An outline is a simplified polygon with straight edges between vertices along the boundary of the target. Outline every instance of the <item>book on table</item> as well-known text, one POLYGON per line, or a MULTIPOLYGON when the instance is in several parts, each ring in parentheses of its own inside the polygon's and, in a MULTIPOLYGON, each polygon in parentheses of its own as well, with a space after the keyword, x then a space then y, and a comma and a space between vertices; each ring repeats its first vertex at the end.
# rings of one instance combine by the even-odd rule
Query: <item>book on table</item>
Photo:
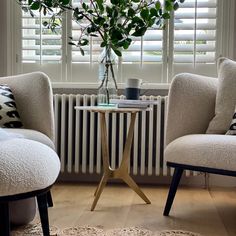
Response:
POLYGON ((143 108, 143 109, 147 108, 151 105, 156 104, 156 101, 144 100, 136 100, 120 99, 112 99, 109 101, 113 104, 117 104, 117 107, 120 108, 143 108))
POLYGON ((117 107, 120 108, 140 108, 145 109, 149 106, 146 104, 130 104, 124 103, 121 103, 117 104, 117 107))

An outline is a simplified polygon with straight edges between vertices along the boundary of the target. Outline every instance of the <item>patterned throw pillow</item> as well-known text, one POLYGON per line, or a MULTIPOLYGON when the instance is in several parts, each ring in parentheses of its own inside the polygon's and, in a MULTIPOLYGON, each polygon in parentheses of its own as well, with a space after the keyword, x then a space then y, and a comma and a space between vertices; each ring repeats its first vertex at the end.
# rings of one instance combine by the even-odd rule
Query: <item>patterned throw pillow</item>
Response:
POLYGON ((227 135, 236 135, 236 107, 235 109, 235 113, 234 113, 232 121, 229 129, 226 134, 227 135))
POLYGON ((13 94, 10 88, 6 85, 0 85, 0 127, 7 128, 20 128, 23 126, 21 120, 20 122, 20 117, 18 112, 16 108, 16 105, 13 94))

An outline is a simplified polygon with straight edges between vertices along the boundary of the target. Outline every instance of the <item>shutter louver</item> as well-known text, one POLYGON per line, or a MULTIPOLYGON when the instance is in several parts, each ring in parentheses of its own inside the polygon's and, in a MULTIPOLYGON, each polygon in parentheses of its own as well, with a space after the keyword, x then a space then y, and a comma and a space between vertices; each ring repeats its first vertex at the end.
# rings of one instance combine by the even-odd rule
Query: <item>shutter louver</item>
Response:
POLYGON ((32 18, 29 13, 22 12, 22 63, 38 63, 42 64, 43 62, 52 63, 57 63, 61 61, 62 53, 62 32, 61 27, 57 27, 53 33, 48 27, 43 26, 43 22, 48 20, 50 16, 44 16, 37 12, 34 13, 36 17, 32 18))
POLYGON ((217 5, 217 0, 188 0, 183 3, 177 12, 175 12, 174 23, 174 35, 173 58, 173 63, 193 63, 194 65, 198 64, 215 63, 216 39, 216 21, 217 13, 216 9, 217 5))

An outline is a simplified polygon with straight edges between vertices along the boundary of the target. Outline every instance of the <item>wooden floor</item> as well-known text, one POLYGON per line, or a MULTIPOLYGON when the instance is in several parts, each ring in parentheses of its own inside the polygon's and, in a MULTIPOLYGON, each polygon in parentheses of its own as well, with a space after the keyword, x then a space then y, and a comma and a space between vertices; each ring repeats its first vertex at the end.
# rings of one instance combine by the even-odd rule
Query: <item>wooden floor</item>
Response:
POLYGON ((62 227, 66 227, 80 225, 101 226, 107 229, 134 226, 140 226, 150 230, 177 229, 187 230, 200 233, 206 236, 236 236, 236 189, 232 188, 214 188, 209 191, 201 188, 180 188, 177 193, 173 208, 169 217, 161 216, 167 195, 168 188, 156 186, 148 187, 141 187, 153 204, 146 205, 131 189, 123 185, 108 185, 103 192, 96 208, 94 212, 89 211, 91 206, 96 185, 68 184, 60 184, 53 187, 54 207, 49 210, 51 225, 62 227))

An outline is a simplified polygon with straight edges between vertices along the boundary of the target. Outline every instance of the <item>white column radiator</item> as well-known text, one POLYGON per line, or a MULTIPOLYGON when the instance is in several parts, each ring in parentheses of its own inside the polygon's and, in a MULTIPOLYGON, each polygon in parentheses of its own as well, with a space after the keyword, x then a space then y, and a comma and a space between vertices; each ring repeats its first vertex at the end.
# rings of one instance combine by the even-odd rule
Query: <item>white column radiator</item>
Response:
MULTIPOLYGON (((97 113, 91 113, 87 111, 74 110, 74 106, 92 105, 96 105, 96 95, 76 95, 54 94, 54 101, 56 137, 55 143, 57 151, 61 160, 61 175, 65 174, 74 174, 78 173, 87 175, 96 173, 97 174, 102 174, 102 160, 101 145, 100 126, 98 120, 99 118, 97 113)), ((163 163, 163 155, 161 145, 164 146, 164 137, 160 134, 164 133, 164 125, 162 113, 166 111, 167 98, 158 96, 142 96, 141 99, 156 100, 158 104, 152 105, 152 111, 147 111, 139 112, 136 118, 133 143, 131 153, 130 165, 129 172, 134 175, 161 176, 167 176, 173 173, 163 163)), ((111 114, 107 116, 108 128, 108 133, 110 156, 111 168, 117 168, 121 161, 126 137, 128 130, 130 119, 130 114, 111 114)), ((123 99, 122 95, 120 98, 123 99)))

